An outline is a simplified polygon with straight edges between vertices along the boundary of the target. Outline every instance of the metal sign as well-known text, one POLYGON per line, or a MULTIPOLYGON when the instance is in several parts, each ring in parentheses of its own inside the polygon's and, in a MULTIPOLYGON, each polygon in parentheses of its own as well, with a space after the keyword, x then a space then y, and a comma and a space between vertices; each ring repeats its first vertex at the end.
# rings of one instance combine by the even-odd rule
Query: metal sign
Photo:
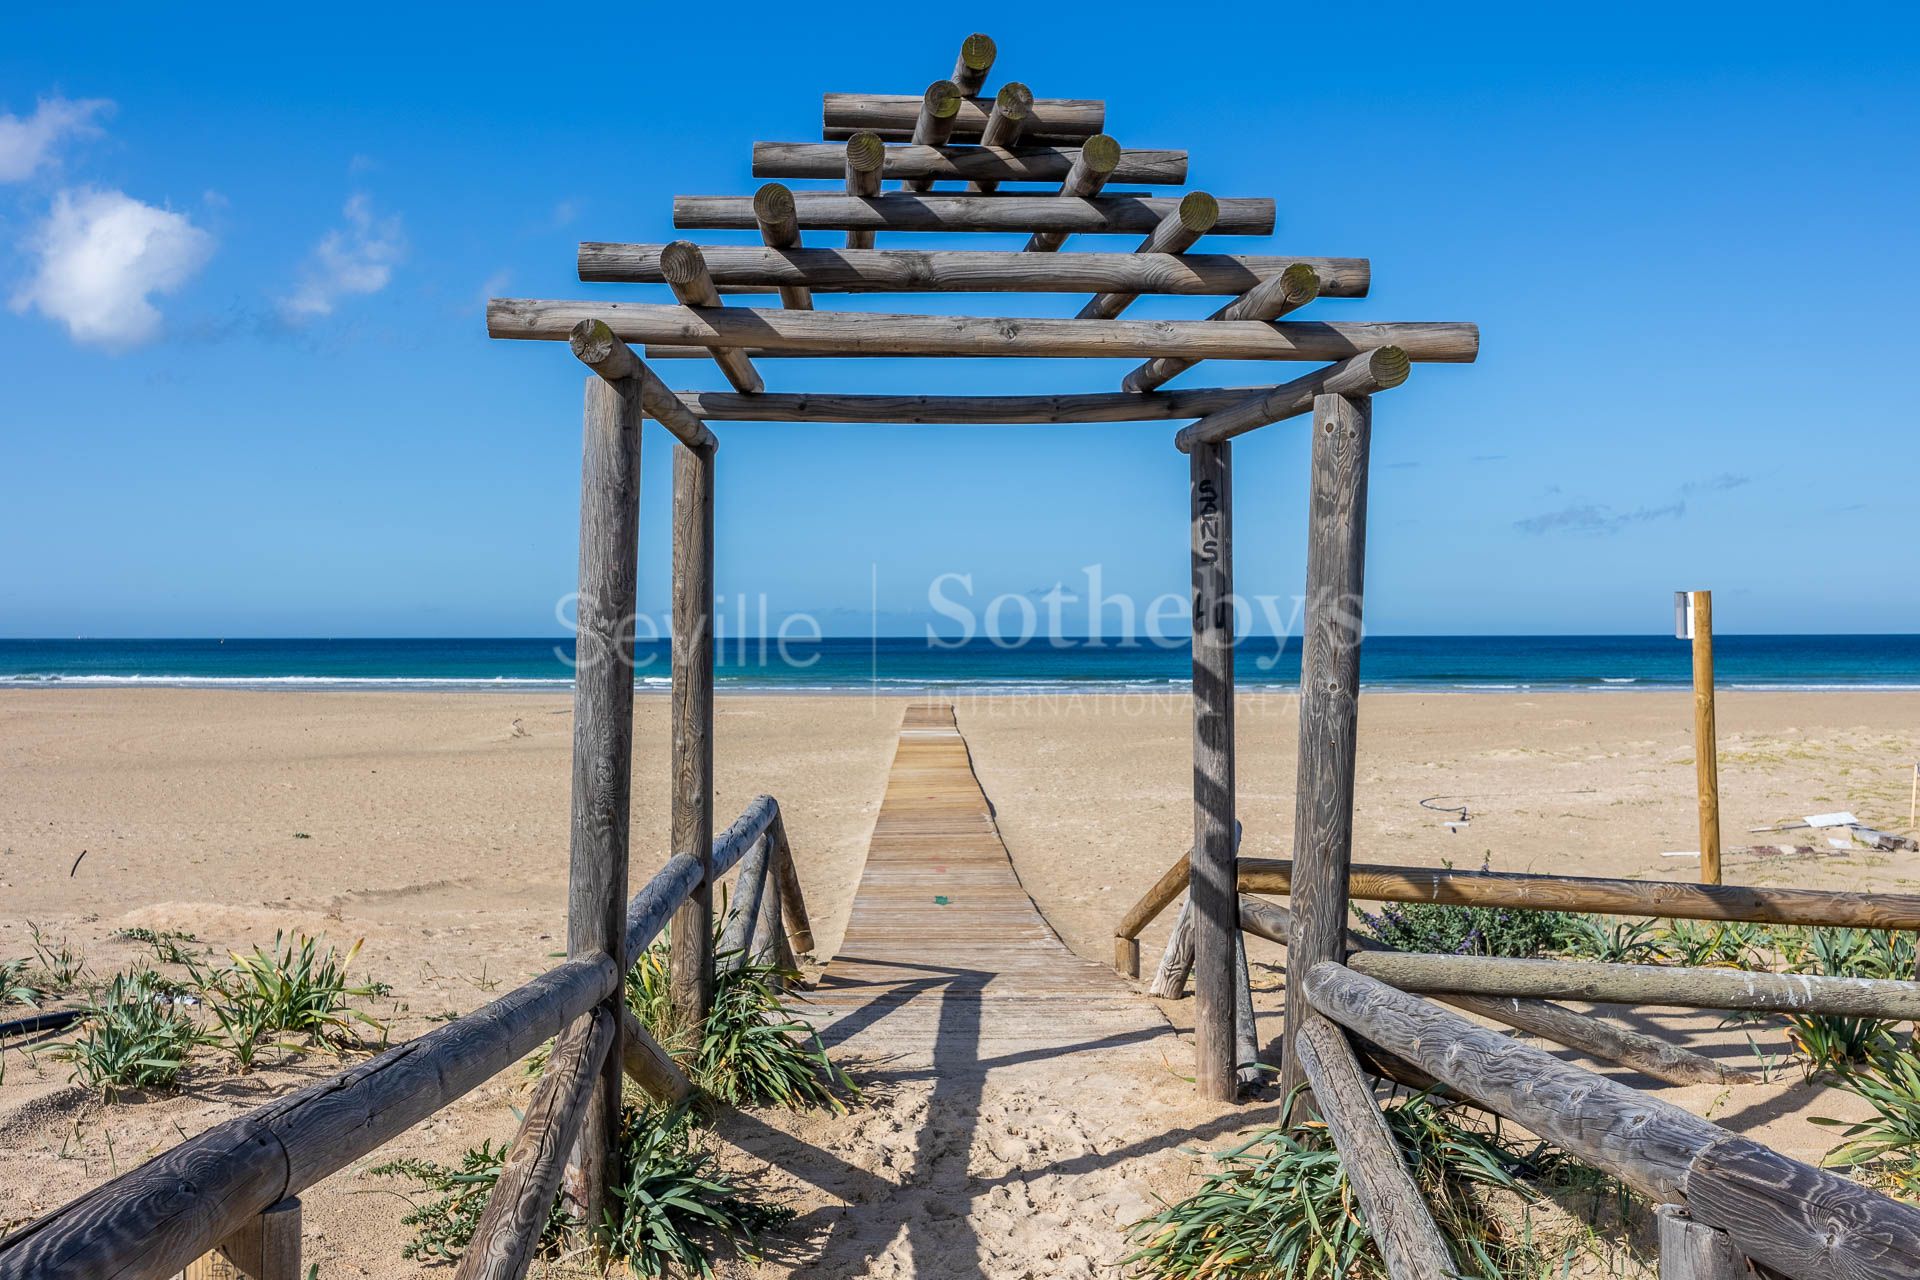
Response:
POLYGON ((1693 639, 1695 634, 1695 622, 1693 593, 1689 591, 1676 591, 1674 595, 1675 611, 1675 637, 1681 639, 1693 639))

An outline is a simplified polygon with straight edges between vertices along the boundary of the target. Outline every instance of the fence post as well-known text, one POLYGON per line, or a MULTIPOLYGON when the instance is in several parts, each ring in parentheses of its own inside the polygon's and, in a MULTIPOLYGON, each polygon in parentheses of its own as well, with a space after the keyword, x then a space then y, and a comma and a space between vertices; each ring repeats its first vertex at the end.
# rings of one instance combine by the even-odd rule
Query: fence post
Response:
POLYGON ((182 1280, 300 1280, 302 1203, 295 1196, 270 1206, 213 1250, 186 1266, 182 1280))
POLYGON ((1231 1102, 1237 1095, 1234 1043, 1238 917, 1234 830, 1234 716, 1231 444, 1195 444, 1190 455, 1190 548, 1193 601, 1192 631, 1194 840, 1189 872, 1196 1012, 1197 1077, 1203 1097, 1231 1102))
MULTIPOLYGON (((642 418, 638 380, 630 377, 615 384, 596 376, 588 378, 584 419, 568 913, 568 957, 606 954, 623 974, 628 864, 634 676, 634 637, 642 418)), ((623 984, 617 983, 602 1005, 612 1019, 614 1038, 585 1111, 563 1184, 568 1209, 590 1232, 599 1229, 616 1169, 623 1058, 619 1014, 623 1004, 623 984)))
POLYGON ((673 782, 670 843, 673 853, 691 853, 703 862, 703 881, 674 917, 671 935, 671 1000, 687 1025, 702 1025, 711 1006, 714 980, 711 848, 713 833, 712 742, 714 658, 712 638, 714 586, 713 503, 715 452, 679 446, 674 449, 672 607, 672 758, 673 782))

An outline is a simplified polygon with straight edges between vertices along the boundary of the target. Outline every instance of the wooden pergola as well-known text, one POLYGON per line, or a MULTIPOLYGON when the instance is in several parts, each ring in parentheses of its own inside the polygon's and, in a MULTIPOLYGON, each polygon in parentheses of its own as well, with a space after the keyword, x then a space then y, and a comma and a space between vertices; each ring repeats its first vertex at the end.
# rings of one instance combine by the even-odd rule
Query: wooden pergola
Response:
POLYGON ((583 1224, 600 1223, 614 1166, 622 1073, 662 1100, 685 1100, 692 1086, 623 1004, 623 975, 657 935, 670 927, 675 1001, 687 1017, 703 1017, 713 996, 712 887, 736 865, 740 874, 725 952, 775 955, 812 946, 810 928, 778 804, 764 795, 716 834, 712 800, 715 422, 1070 423, 1179 420, 1172 444, 1189 455, 1193 654, 1194 845, 1116 926, 1115 965, 1138 977, 1138 933, 1184 891, 1189 899, 1155 989, 1195 985, 1197 1079, 1205 1095, 1230 1103, 1257 1054, 1242 932, 1289 947, 1282 1080, 1327 1123, 1394 1280, 1441 1280, 1455 1267, 1367 1086, 1368 1073, 1451 1093, 1523 1125, 1662 1203, 1662 1273, 1674 1280, 1734 1280, 1752 1259, 1796 1280, 1909 1280, 1920 1273, 1920 1211, 1440 1009, 1419 993, 1666 1080, 1728 1078, 1700 1056, 1552 1002, 1582 999, 1920 1019, 1920 983, 1402 954, 1349 939, 1345 923, 1354 897, 1920 930, 1920 898, 1351 865, 1371 397, 1404 383, 1414 362, 1471 362, 1479 350, 1473 324, 1291 319, 1312 302, 1364 298, 1371 278, 1366 259, 1190 252, 1205 236, 1270 234, 1272 199, 1115 192, 1110 183, 1170 189, 1186 182, 1186 152, 1122 148, 1099 101, 1038 98, 1016 81, 986 95, 994 42, 970 35, 952 72, 920 95, 826 94, 822 142, 755 144, 755 194, 677 198, 679 229, 759 231, 760 245, 586 243, 578 251, 583 281, 667 285, 675 302, 493 300, 488 332, 502 338, 565 340, 586 366, 567 961, 478 1011, 180 1144, 0 1241, 0 1280, 109 1276, 155 1280, 214 1263, 258 1280, 299 1276, 298 1194, 559 1036, 457 1278, 524 1276, 557 1193, 583 1224), (1233 438, 1297 416, 1311 419, 1308 559, 1295 826, 1291 861, 1238 859, 1234 764, 1233 438), (671 857, 630 899, 628 869, 641 426, 650 417, 674 435, 671 857), (800 357, 1120 357, 1139 362, 1114 391, 1052 395, 890 395, 767 391, 758 361, 800 357), (816 310, 816 295, 866 292, 1087 294, 1073 319, 816 310), (1306 373, 1255 387, 1167 388, 1206 359, 1306 361, 1306 373), (877 249, 882 231, 1025 234, 1024 247, 1007 251, 877 249), (1121 316, 1147 293, 1226 298, 1206 319, 1147 322, 1121 316), (732 392, 673 391, 649 362, 712 359, 732 392), (1082 252, 1089 236, 1129 237, 1132 252, 1082 252), (1249 895, 1287 893, 1287 910, 1249 895))

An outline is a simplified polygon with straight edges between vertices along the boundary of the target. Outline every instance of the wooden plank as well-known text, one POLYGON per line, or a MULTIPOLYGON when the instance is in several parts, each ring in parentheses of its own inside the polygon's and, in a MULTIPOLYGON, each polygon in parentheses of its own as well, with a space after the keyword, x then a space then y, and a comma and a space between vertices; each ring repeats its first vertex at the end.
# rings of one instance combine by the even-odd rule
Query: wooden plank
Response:
MULTIPOLYGON (((921 115, 922 97, 910 95, 826 93, 823 100, 823 137, 834 141, 853 131, 872 130, 891 140, 911 137, 921 115)), ((1105 103, 1081 99, 1035 99, 1026 135, 1034 140, 1074 142, 1103 131, 1105 124, 1105 103)), ((957 99, 950 136, 977 140, 987 128, 994 101, 965 95, 957 99)))
MULTIPOLYGON (((661 255, 662 271, 678 302, 689 307, 718 307, 722 304, 699 247, 682 239, 666 246, 661 255)), ((736 350, 713 349, 710 354, 736 391, 749 394, 764 390, 764 383, 744 353, 736 350)))
POLYGON ((1371 1235, 1392 1280, 1452 1280, 1459 1275, 1443 1235, 1408 1170, 1343 1031, 1311 1009, 1293 1039, 1317 1109, 1341 1157, 1342 1166, 1360 1204, 1371 1235))
POLYGON ((712 886, 717 874, 710 863, 713 835, 714 527, 714 470, 717 454, 677 448, 673 464, 671 677, 672 715, 672 780, 670 846, 672 851, 702 858, 702 879, 674 918, 671 939, 671 999, 680 1016, 691 1026, 703 1025, 713 999, 712 886))
POLYGON ((1441 955, 1385 951, 1353 956, 1349 962, 1355 970, 1406 991, 1591 1001, 1596 1003, 1775 1012, 1908 1021, 1920 1020, 1920 983, 1898 980, 1769 973, 1709 967, 1591 963, 1542 959, 1441 955))
MULTIPOLYGON (((1216 411, 1177 432, 1174 444, 1183 451, 1190 450, 1196 442, 1223 442, 1260 427, 1310 412, 1321 394, 1360 398, 1402 384, 1410 371, 1410 355, 1398 346, 1386 345, 1348 358, 1277 387, 1257 392, 1244 400, 1216 411)), ((1164 357, 1143 367, 1162 364, 1164 357)))
POLYGON ((531 1263, 554 1204, 569 1150, 585 1119, 605 1064, 620 1065, 611 1050, 620 1016, 603 1006, 591 1010, 558 1038, 540 1080, 526 1106, 519 1129, 502 1162, 500 1173, 455 1272, 454 1280, 520 1280, 531 1263))
POLYGON ((1313 1006, 1337 1023, 1400 1052, 1448 1086, 1661 1202, 1685 1205, 1696 1221, 1728 1231, 1749 1256, 1792 1277, 1862 1280, 1908 1280, 1920 1271, 1920 1208, 1881 1195, 1836 1174, 1790 1159, 1675 1107, 1578 1068, 1329 961, 1308 969, 1302 982, 1313 1006))
POLYGON ((761 357, 811 353, 839 357, 985 356, 1026 358, 1183 356, 1204 359, 1340 360, 1381 347, 1398 346, 1414 361, 1470 362, 1478 356, 1478 326, 1452 322, 1294 322, 1146 321, 984 317, 857 312, 776 311, 731 307, 717 310, 653 304, 563 300, 493 299, 488 308, 489 335, 500 339, 564 340, 581 320, 603 320, 622 340, 699 347, 743 347, 761 357))
POLYGON ((0 1240, 0 1280, 163 1280, 243 1228, 247 1220, 367 1154, 525 1056, 619 988, 620 974, 606 954, 593 954, 561 965, 482 1009, 256 1110, 212 1127, 0 1240))
MULTIPOLYGON (((1059 231, 1086 234, 1152 233, 1168 216, 1177 216, 1195 192, 1181 198, 1133 195, 1105 195, 1077 198, 1048 195, 925 194, 897 192, 861 199, 834 192, 789 192, 796 230, 838 230, 855 229, 950 233, 1059 231)), ((673 207, 674 226, 684 229, 750 229, 758 225, 754 198, 720 195, 675 196, 673 207)), ((1274 230, 1275 202, 1268 198, 1217 199, 1217 219, 1206 230, 1219 234, 1268 235, 1274 230)))
POLYGON ((301 1205, 298 1197, 291 1197, 265 1209, 215 1249, 186 1266, 182 1280, 306 1280, 301 1270, 301 1205))
MULTIPOLYGON (((975 250, 879 250, 777 249, 763 246, 707 245, 701 248, 711 275, 723 293, 731 287, 798 286, 830 292, 1081 292, 1120 290, 1136 294, 1214 295, 1242 293, 1296 265, 1306 265, 1321 279, 1321 297, 1363 298, 1371 285, 1368 259, 1258 255, 1150 253, 1062 253, 1039 257, 1023 252, 975 250)), ((582 281, 665 283, 661 262, 664 244, 581 242, 576 263, 582 281)))
MULTIPOLYGON (((1270 278, 1217 311, 1209 318, 1215 320, 1275 320, 1313 301, 1319 294, 1319 280, 1312 267, 1295 262, 1277 277, 1270 278)), ((1128 374, 1122 381, 1122 390, 1139 393, 1151 391, 1196 365, 1197 361, 1162 357, 1145 363, 1128 374)))
MULTIPOLYGON (((925 145, 888 144, 881 169, 883 180, 967 181, 986 179, 1017 182, 1054 183, 1067 178, 1085 146, 1047 146, 987 147, 976 145, 925 145)), ((837 179, 842 173, 843 151, 834 143, 755 142, 752 154, 752 177, 774 179, 837 179)), ((1185 150, 1123 149, 1107 181, 1151 185, 1183 185, 1187 180, 1188 154, 1185 150)))
MULTIPOLYGON (((1221 216, 1221 203, 1207 191, 1193 191, 1185 194, 1170 208, 1164 209, 1159 220, 1135 251, 1135 255, 1177 255, 1193 245, 1203 234, 1218 228, 1221 216)), ((1137 298, 1137 291, 1103 291, 1088 301, 1077 315, 1080 319, 1110 319, 1120 314, 1137 298)))
POLYGON ((1189 861, 1189 902, 1194 935, 1195 1043, 1198 1083, 1203 1096, 1222 1101, 1235 1100, 1235 948, 1239 930, 1235 880, 1234 639, 1231 445, 1196 448, 1190 459, 1190 562, 1191 570, 1194 841, 1189 861))
MULTIPOLYGON (((1435 998, 1471 1013, 1587 1054, 1595 1059, 1627 1066, 1664 1082, 1682 1085, 1699 1083, 1730 1084, 1758 1083, 1758 1077, 1649 1035, 1544 1000, 1528 998, 1497 998, 1445 993, 1435 998)), ((1243 895, 1240 905, 1241 929, 1285 946, 1290 942, 1291 918, 1286 908, 1243 895)), ((1357 952, 1392 950, 1378 942, 1349 931, 1347 944, 1357 952)), ((1348 956, 1349 965, 1361 957, 1348 956)))
MULTIPOLYGON (((1920 930, 1920 895, 1812 890, 1410 867, 1378 864, 1354 864, 1350 879, 1351 896, 1360 900, 1438 903, 1671 918, 1909 930, 1920 930)), ((1239 887, 1243 892, 1289 894, 1294 864, 1285 860, 1242 858, 1239 862, 1239 887)))
MULTIPOLYGON (((568 958, 605 956, 624 973, 634 687, 634 624, 637 576, 642 420, 639 398, 623 396, 617 387, 596 376, 587 380, 583 435, 567 939, 568 958)), ((600 1083, 588 1101, 565 1179, 567 1201, 577 1221, 599 1223, 608 1204, 608 1185, 617 1175, 621 1079, 618 1052, 600 1067, 600 1083)), ((606 1001, 610 1019, 618 1015, 619 992, 606 1001)))
MULTIPOLYGON (((1293 846, 1297 855, 1290 906, 1293 918, 1289 973, 1345 957, 1352 837, 1371 417, 1369 400, 1321 395, 1314 410, 1293 846)), ((1280 1087, 1287 1094, 1304 1079, 1294 1048, 1295 1030, 1305 1019, 1308 1004, 1299 983, 1288 982, 1286 994, 1286 1035, 1280 1087)), ((1196 443, 1193 450, 1224 447, 1196 443)))

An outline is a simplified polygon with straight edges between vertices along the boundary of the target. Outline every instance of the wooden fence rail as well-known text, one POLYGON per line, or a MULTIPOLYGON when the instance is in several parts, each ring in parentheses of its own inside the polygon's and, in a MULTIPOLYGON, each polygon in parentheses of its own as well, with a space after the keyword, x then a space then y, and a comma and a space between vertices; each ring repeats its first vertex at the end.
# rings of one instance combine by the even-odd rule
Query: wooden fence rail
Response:
MULTIPOLYGON (((531 1053, 619 990, 623 978, 609 955, 597 954, 567 961, 484 1007, 369 1060, 195 1136, 0 1240, 0 1280, 166 1280, 246 1227, 248 1222, 409 1129, 531 1053)), ((683 854, 673 858, 628 902, 625 954, 638 958, 700 882, 699 860, 683 854)), ((725 874, 780 818, 771 796, 760 796, 712 845, 713 876, 725 874)), ((788 915, 806 919, 796 891, 788 915)))

